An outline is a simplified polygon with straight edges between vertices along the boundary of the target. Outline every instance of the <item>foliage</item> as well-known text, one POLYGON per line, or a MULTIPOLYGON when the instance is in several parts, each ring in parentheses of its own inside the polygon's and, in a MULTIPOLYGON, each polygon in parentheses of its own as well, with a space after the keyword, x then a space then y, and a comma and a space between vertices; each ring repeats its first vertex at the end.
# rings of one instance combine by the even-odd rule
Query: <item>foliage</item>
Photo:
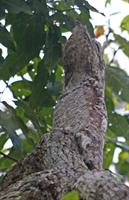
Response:
POLYGON ((76 191, 72 191, 70 192, 65 194, 61 199, 62 200, 79 200, 80 198, 79 197, 79 193, 76 191))
MULTIPOLYGON (((1 85, 4 81, 5 87, 1 92, 1 105, 2 109, 0 112, 0 173, 3 174, 14 165, 16 161, 24 157, 26 153, 31 152, 39 140, 41 134, 51 131, 52 125, 52 116, 55 104, 59 96, 62 92, 63 86, 63 77, 64 75, 62 59, 62 49, 66 41, 66 33, 72 30, 76 20, 87 26, 90 33, 94 37, 94 28, 90 21, 90 11, 103 15, 99 11, 84 0, 36 0, 0 0, 0 43, 7 48, 7 56, 4 58, 2 54, 3 49, 0 50, 0 73, 1 85), (8 99, 3 99, 4 92, 8 88, 14 96, 13 105, 9 105, 8 99), (12 145, 7 144, 11 139, 12 145)), ((123 116, 117 112, 117 107, 129 109, 129 76, 119 67, 118 62, 114 59, 117 52, 114 49, 114 57, 110 62, 108 56, 104 54, 107 67, 105 98, 108 111, 109 123, 107 134, 110 140, 106 140, 104 152, 104 167, 107 168, 113 163, 113 158, 115 150, 118 145, 118 140, 120 136, 124 137, 125 142, 121 143, 121 152, 119 156, 120 159, 118 163, 114 163, 118 172, 125 175, 129 179, 128 167, 129 153, 125 145, 129 146, 129 118, 123 114, 123 116)), ((111 43, 116 44, 129 58, 129 42, 122 36, 116 33, 108 26, 108 33, 104 34, 104 28, 100 23, 101 33, 98 37, 102 35, 105 37, 105 41, 106 47, 110 47, 111 43), (114 39, 110 41, 110 34, 114 39)), ((128 21, 129 16, 125 16, 120 24, 121 30, 129 32, 129 25, 128 21)), ((107 0, 106 5, 111 3, 111 0, 107 0)), ((64 197, 61 199, 69 199, 69 197, 64 197)))

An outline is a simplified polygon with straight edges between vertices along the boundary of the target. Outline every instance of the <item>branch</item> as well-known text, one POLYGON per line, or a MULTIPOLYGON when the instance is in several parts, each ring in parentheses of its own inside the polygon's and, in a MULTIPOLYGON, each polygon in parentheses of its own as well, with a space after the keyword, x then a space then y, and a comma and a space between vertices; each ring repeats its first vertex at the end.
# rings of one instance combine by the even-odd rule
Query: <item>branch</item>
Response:
POLYGON ((75 182, 75 187, 79 190, 81 199, 85 200, 89 199, 93 200, 97 199, 100 200, 123 200, 121 199, 128 200, 129 198, 129 192, 128 187, 123 184, 117 179, 115 179, 109 171, 105 171, 97 172, 89 171, 91 172, 86 173, 78 179, 76 183, 75 182))
POLYGON ((129 198, 129 192, 128 187, 123 184, 119 183, 117 179, 116 181, 109 171, 100 172, 88 171, 81 176, 80 175, 72 180, 68 177, 64 179, 64 176, 58 171, 52 170, 48 170, 46 171, 42 171, 34 173, 28 176, 26 176, 21 180, 16 183, 18 184, 13 184, 9 186, 4 188, 4 191, 1 191, 0 200, 25 199, 23 200, 33 199, 37 200, 41 199, 43 200, 47 200, 51 199, 52 200, 56 199, 59 200, 62 196, 63 194, 72 190, 78 190, 80 194, 80 199, 86 200, 90 199, 91 200, 97 199, 108 200, 123 200, 121 199, 128 200, 129 198))

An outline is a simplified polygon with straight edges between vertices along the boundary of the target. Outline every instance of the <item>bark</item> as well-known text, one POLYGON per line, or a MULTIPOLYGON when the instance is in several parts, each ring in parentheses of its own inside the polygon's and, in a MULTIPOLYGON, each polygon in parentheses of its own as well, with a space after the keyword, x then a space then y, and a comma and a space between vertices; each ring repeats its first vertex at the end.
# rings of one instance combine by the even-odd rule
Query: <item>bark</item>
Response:
POLYGON ((64 94, 61 96, 55 108, 53 126, 53 132, 49 134, 44 135, 34 151, 23 160, 17 163, 15 167, 7 174, 2 185, 0 195, 0 200, 10 200, 14 199, 33 200, 49 200, 60 199, 64 193, 73 190, 78 190, 80 195, 80 199, 89 200, 129 200, 129 188, 117 180, 109 171, 102 170, 103 154, 104 135, 107 125, 107 117, 104 99, 105 66, 102 57, 100 44, 90 37, 87 30, 82 25, 77 24, 73 30, 72 35, 66 44, 64 51, 65 86, 64 94))

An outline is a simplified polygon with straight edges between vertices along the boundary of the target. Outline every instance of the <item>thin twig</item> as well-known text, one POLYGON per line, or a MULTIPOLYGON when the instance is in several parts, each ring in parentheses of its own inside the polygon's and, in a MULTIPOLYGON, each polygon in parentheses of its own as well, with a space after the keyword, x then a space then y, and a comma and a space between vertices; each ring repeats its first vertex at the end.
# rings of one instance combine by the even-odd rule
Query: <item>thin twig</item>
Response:
POLYGON ((9 159, 14 161, 15 162, 19 161, 14 158, 8 155, 7 155, 4 153, 0 151, 0 154, 9 159))
POLYGON ((117 140, 117 139, 109 137, 110 136, 105 136, 105 138, 117 146, 121 148, 126 151, 129 151, 129 145, 126 144, 117 140))
POLYGON ((113 52, 113 56, 109 63, 110 66, 114 61, 115 56, 116 54, 120 48, 120 47, 113 52))
POLYGON ((49 7, 51 10, 61 12, 68 12, 74 10, 74 8, 64 9, 60 9, 49 7))

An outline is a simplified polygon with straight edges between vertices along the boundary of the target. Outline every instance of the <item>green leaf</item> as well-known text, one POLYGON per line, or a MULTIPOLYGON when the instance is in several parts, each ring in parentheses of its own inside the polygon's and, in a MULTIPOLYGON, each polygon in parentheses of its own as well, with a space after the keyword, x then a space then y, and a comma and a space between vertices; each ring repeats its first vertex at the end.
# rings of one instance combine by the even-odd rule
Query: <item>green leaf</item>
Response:
POLYGON ((64 70, 62 66, 58 65, 56 69, 55 70, 55 80, 58 81, 62 81, 64 74, 64 70))
POLYGON ((23 153, 23 149, 22 142, 20 138, 16 133, 16 132, 8 129, 7 131, 8 131, 9 138, 10 138, 13 144, 15 149, 17 149, 19 153, 23 153))
POLYGON ((128 15, 126 16, 125 16, 121 23, 121 24, 120 26, 123 32, 125 30, 128 31, 129 34, 129 15, 128 15))
POLYGON ((95 8, 88 3, 88 1, 86 1, 85 4, 87 9, 91 10, 91 11, 99 13, 103 15, 104 16, 105 16, 104 13, 100 12, 95 8))
POLYGON ((82 9, 81 12, 78 17, 79 22, 81 22, 84 26, 85 24, 92 37, 94 37, 94 30, 92 25, 90 21, 90 17, 91 19, 90 14, 90 13, 88 9, 82 9))
POLYGON ((109 87, 114 94, 123 100, 127 101, 128 103, 129 101, 129 77, 124 70, 121 69, 116 67, 110 67, 107 69, 106 76, 106 83, 107 87, 109 87))
POLYGON ((114 134, 111 136, 116 137, 121 136, 127 138, 125 139, 129 139, 129 125, 128 121, 125 116, 122 116, 116 113, 113 113, 108 116, 109 128, 112 134, 114 134))
POLYGON ((53 96, 57 96, 58 97, 60 95, 63 88, 63 84, 61 82, 57 82, 53 83, 49 82, 47 85, 47 88, 53 96))
POLYGON ((17 15, 9 15, 8 18, 8 23, 10 23, 12 24, 12 28, 11 30, 13 34, 14 40, 15 38, 17 52, 26 54, 31 55, 31 57, 37 56, 42 46, 45 41, 45 33, 43 28, 44 24, 44 21, 41 16, 36 15, 32 16, 29 16, 24 13, 21 13, 17 15), (19 31, 22 30, 21 32, 19 31))
POLYGON ((10 49, 14 49, 14 45, 10 34, 5 27, 6 26, 4 26, 0 24, 0 43, 1 43, 6 47, 10 49))
POLYGON ((18 135, 17 135, 15 131, 16 131, 16 129, 20 128, 19 125, 19 121, 15 113, 15 110, 10 106, 6 103, 4 101, 4 105, 8 108, 4 111, 0 111, 0 123, 1 125, 4 129, 5 130, 7 131, 8 135, 12 142, 15 148, 21 153, 22 153, 22 144, 21 140, 18 135))
POLYGON ((4 145, 8 139, 8 137, 6 133, 0 133, 0 152, 2 150, 4 145))
POLYGON ((37 1, 33 0, 29 0, 28 2, 27 0, 27 3, 30 7, 33 13, 34 16, 35 14, 41 16, 43 16, 43 18, 47 18, 49 15, 48 5, 47 2, 49 1, 44 0, 46 1, 42 0, 35 0, 37 1))
POLYGON ((0 158, 0 171, 6 172, 5 171, 10 169, 8 168, 12 168, 11 167, 14 163, 14 161, 10 159, 4 157, 0 158))
POLYGON ((17 103, 16 101, 16 105, 22 109, 24 110, 24 116, 28 119, 33 123, 33 125, 40 135, 40 132, 42 135, 42 132, 41 127, 39 123, 37 114, 36 109, 40 108, 39 107, 37 104, 37 106, 34 110, 34 107, 31 106, 29 102, 21 100, 20 99, 17 103))
MULTIPOLYGON (((103 165, 104 169, 108 169, 109 167, 112 163, 115 149, 115 145, 110 142, 106 141, 105 143, 104 150, 104 160, 103 165)), ((108 135, 112 135, 111 130, 108 130, 108 134, 107 132, 108 135)))
POLYGON ((2 49, 0 49, 0 66, 4 61, 4 57, 2 55, 2 49))
POLYGON ((46 128, 45 132, 46 130, 47 132, 47 127, 49 126, 50 127, 51 126, 52 128, 53 117, 52 119, 54 109, 51 107, 42 107, 39 112, 39 120, 41 125, 45 127, 43 128, 46 128))
POLYGON ((5 16, 5 8, 0 1, 0 20, 4 18, 5 16))
POLYGON ((120 174, 125 175, 128 177, 129 180, 129 169, 128 171, 129 167, 129 152, 123 151, 119 154, 119 161, 116 165, 117 172, 118 170, 120 174))
POLYGON ((84 10, 84 9, 88 10, 99 13, 105 16, 104 13, 99 12, 99 11, 88 3, 88 1, 82 0, 83 1, 77 0, 75 0, 75 4, 81 9, 79 10, 84 10))
POLYGON ((1 126, 3 126, 6 130, 10 131, 10 132, 19 128, 17 124, 16 122, 15 124, 15 117, 11 109, 9 109, 5 111, 0 111, 0 122, 1 126))
POLYGON ((68 4, 63 1, 58 1, 58 4, 55 5, 55 10, 56 8, 59 12, 59 10, 62 11, 68 10, 70 8, 68 4))
POLYGON ((9 154, 8 155, 16 160, 18 160, 22 157, 17 150, 17 148, 16 150, 13 146, 10 150, 9 154))
POLYGON ((30 81, 24 80, 20 80, 22 81, 17 81, 11 84, 11 87, 10 87, 12 91, 13 91, 16 96, 22 98, 24 96, 25 97, 30 95, 31 93, 31 86, 32 82, 30 81))
POLYGON ((26 13, 27 14, 32 15, 31 9, 30 8, 26 3, 24 0, 1 0, 1 3, 5 6, 8 11, 12 13, 17 13, 15 14, 22 12, 26 13))
POLYGON ((75 0, 70 0, 68 2, 67 0, 67 4, 70 5, 68 6, 75 5, 75 0))
POLYGON ((53 101, 50 94, 47 89, 45 89, 46 84, 47 86, 47 81, 49 76, 48 71, 44 63, 44 60, 42 60, 39 64, 37 72, 37 76, 36 76, 34 81, 32 85, 32 93, 30 99, 30 105, 33 107, 38 107, 42 105, 49 105, 50 107, 51 103, 50 104, 51 100, 53 103, 53 101))
POLYGON ((108 5, 106 4, 111 4, 111 0, 106 0, 105 5, 106 6, 108 5))
POLYGON ((89 23, 90 15, 88 10, 87 12, 85 10, 81 11, 81 13, 79 15, 79 21, 82 21, 80 22, 84 24, 84 25, 89 23))
POLYGON ((106 107, 108 112, 108 116, 110 113, 111 115, 114 110, 115 108, 113 101, 113 98, 112 91, 108 86, 107 84, 106 86, 105 93, 105 97, 106 107))
POLYGON ((13 76, 20 70, 30 61, 32 57, 30 55, 24 54, 24 51, 23 53, 19 54, 21 53, 13 53, 8 55, 5 60, 0 66, 0 79, 5 80, 7 80, 11 77, 9 76, 13 76))
POLYGON ((115 39, 116 41, 120 46, 120 47, 127 56, 129 57, 129 41, 128 41, 124 38, 117 34, 114 34, 115 39))
POLYGON ((50 91, 49 90, 40 88, 37 93, 36 95, 36 91, 37 90, 35 90, 33 94, 34 95, 35 92, 36 97, 35 95, 34 99, 33 96, 32 97, 31 95, 30 103, 32 107, 38 108, 44 106, 48 107, 56 105, 55 104, 55 102, 52 96, 50 91))
POLYGON ((63 82, 62 82, 64 75, 64 70, 62 66, 60 65, 56 66, 56 67, 53 72, 53 70, 52 70, 50 75, 49 78, 50 81, 53 85, 55 82, 60 84, 62 85, 63 82))
POLYGON ((123 0, 124 2, 129 3, 129 0, 123 0))
POLYGON ((59 27, 58 27, 55 25, 54 25, 50 27, 49 28, 47 35, 46 45, 45 52, 44 61, 45 59, 45 66, 46 64, 49 68, 54 69, 59 62, 60 58, 61 60, 62 52, 62 47, 60 42, 61 34, 59 27))
MULTIPOLYGON (((34 145, 31 145, 26 138, 24 140, 23 138, 22 144, 23 142, 23 146, 24 154, 30 153, 34 148, 34 145)), ((38 144, 38 141, 36 137, 35 138, 33 137, 33 140, 35 141, 35 145, 37 141, 38 144)), ((33 136, 38 136, 37 135, 37 134, 33 133, 33 136)), ((31 137, 31 139, 32 139, 32 138, 31 137)))
POLYGON ((80 198, 79 199, 79 195, 78 191, 72 191, 70 192, 65 194, 61 199, 62 200, 79 200, 80 198))
POLYGON ((16 162, 12 159, 10 159, 13 158, 17 160, 21 159, 21 158, 18 151, 13 147, 11 149, 7 149, 7 151, 6 153, 6 149, 4 152, 6 155, 7 152, 7 155, 11 158, 4 157, 1 157, 0 160, 0 171, 5 172, 6 172, 15 165, 16 162))

